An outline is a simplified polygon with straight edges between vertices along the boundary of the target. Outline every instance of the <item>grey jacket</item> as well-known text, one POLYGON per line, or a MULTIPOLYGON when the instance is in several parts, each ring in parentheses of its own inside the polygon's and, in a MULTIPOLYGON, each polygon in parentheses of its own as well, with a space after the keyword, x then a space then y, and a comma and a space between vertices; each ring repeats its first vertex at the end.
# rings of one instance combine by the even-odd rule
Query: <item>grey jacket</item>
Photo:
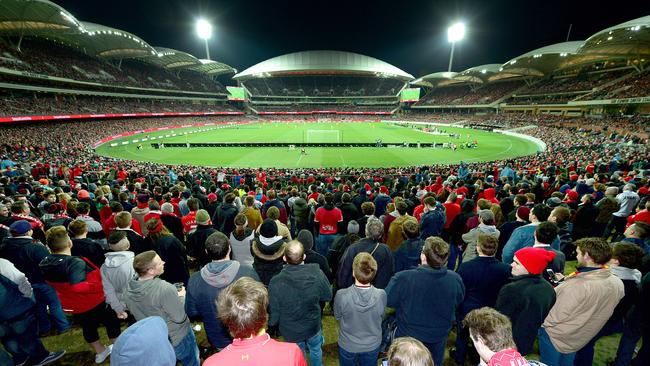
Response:
POLYGON ((173 346, 177 346, 188 334, 190 330, 190 323, 184 309, 183 299, 179 297, 175 286, 159 278, 142 281, 135 279, 129 282, 124 298, 126 304, 128 309, 138 321, 150 316, 159 316, 164 319, 168 327, 170 340, 173 346))
POLYGON ((109 252, 105 254, 106 259, 100 270, 106 301, 116 313, 120 313, 124 311, 126 306, 123 298, 128 284, 135 276, 135 272, 133 267, 134 253, 130 251, 120 251, 118 252, 109 252))
POLYGON ((467 246, 463 254, 462 262, 466 262, 475 258, 478 256, 477 249, 476 250, 477 245, 478 235, 481 233, 490 235, 494 236, 498 239, 500 235, 500 231, 493 225, 486 225, 481 223, 479 226, 462 235, 462 239, 467 245, 467 246))
POLYGON ((334 305, 334 316, 339 322, 339 335, 338 346, 351 353, 371 352, 381 345, 382 331, 381 327, 382 319, 387 302, 387 295, 383 289, 378 289, 373 286, 366 288, 361 288, 353 285, 345 289, 339 290, 336 294, 334 305))

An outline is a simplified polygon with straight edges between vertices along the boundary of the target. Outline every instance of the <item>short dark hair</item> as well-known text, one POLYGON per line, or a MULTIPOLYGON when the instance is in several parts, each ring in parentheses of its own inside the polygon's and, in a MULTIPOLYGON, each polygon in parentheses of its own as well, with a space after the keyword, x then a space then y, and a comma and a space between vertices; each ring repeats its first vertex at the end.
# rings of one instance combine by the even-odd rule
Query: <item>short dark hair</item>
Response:
POLYGON ((370 253, 362 252, 357 254, 354 258, 352 266, 353 273, 355 278, 361 283, 365 285, 371 282, 375 278, 377 271, 377 262, 370 253))
POLYGON ((609 243, 605 239, 601 238, 591 237, 579 239, 575 243, 576 247, 584 254, 588 253, 595 263, 602 265, 606 264, 610 260, 612 256, 612 249, 609 243))
POLYGON ((257 334, 259 330, 265 327, 268 317, 267 311, 268 303, 268 292, 265 286, 249 277, 241 277, 223 290, 219 295, 216 302, 218 317, 228 329, 233 338, 246 338, 257 334))
POLYGON ((87 202, 79 202, 76 207, 76 209, 77 213, 82 214, 88 214, 90 211, 90 204, 87 202))
POLYGON ((371 202, 363 202, 361 205, 361 209, 363 214, 366 215, 374 215, 375 211, 375 207, 373 203, 371 202))
POLYGON ((550 207, 545 204, 537 204, 532 208, 532 213, 534 214, 538 221, 542 222, 547 221, 550 214, 552 210, 550 207))
POLYGON ((516 347, 512 334, 512 324, 508 317, 489 307, 484 307, 470 311, 462 321, 463 326, 468 328, 472 337, 480 336, 487 348, 494 352, 498 352, 507 349, 516 347))
POLYGON ((567 207, 561 206, 556 206, 552 211, 552 213, 555 212, 554 216, 556 217, 556 221, 558 225, 562 225, 563 224, 569 220, 571 216, 571 212, 570 211, 567 207))
POLYGON ((72 236, 76 237, 88 232, 87 226, 86 222, 80 219, 74 219, 68 226, 68 230, 72 236))
POLYGON ((418 237, 420 233, 419 228, 419 224, 416 219, 412 219, 408 218, 402 225, 404 233, 408 240, 409 239, 413 239, 418 237))
POLYGON ((157 254, 155 251, 151 250, 150 251, 146 251, 135 256, 133 263, 133 267, 137 274, 141 276, 147 273, 148 270, 152 268, 152 263, 157 254))
POLYGON ((400 201, 396 201, 395 206, 396 209, 400 215, 405 215, 407 211, 408 207, 408 204, 402 200, 398 200, 400 201))
POLYGON ((331 204, 333 200, 333 196, 331 192, 327 192, 326 194, 325 192, 324 198, 326 203, 331 204))
POLYGON ((540 223, 537 227, 535 231, 535 235, 537 239, 537 241, 543 244, 550 244, 556 239, 559 230, 556 224, 552 222, 545 221, 545 222, 540 223))
POLYGON ((51 228, 46 232, 46 241, 47 245, 53 253, 58 253, 64 250, 68 247, 68 242, 69 238, 67 230, 64 226, 59 225, 51 228))
POLYGON ((477 245, 481 250, 482 254, 488 256, 494 256, 497 251, 499 243, 498 244, 498 239, 495 235, 491 235, 483 233, 479 233, 477 240, 477 245))
POLYGON ((515 202, 519 204, 519 206, 523 206, 526 204, 527 200, 527 199, 526 195, 522 194, 517 194, 514 199, 515 202))
POLYGON ((197 211, 199 208, 200 203, 198 199, 193 197, 191 198, 189 198, 186 203, 187 203, 188 209, 191 211, 197 211))
POLYGON ((633 269, 640 269, 642 265, 644 254, 643 250, 637 245, 632 243, 626 242, 620 242, 614 244, 612 248, 612 258, 618 260, 620 266, 633 269))
POLYGON ((650 232, 650 225, 649 225, 645 222, 641 221, 637 221, 632 224, 633 226, 634 224, 634 229, 636 232, 638 237, 642 239, 646 238, 650 232))
POLYGON ((430 267, 436 268, 440 268, 446 264, 449 256, 449 244, 442 239, 438 237, 432 236, 426 239, 423 247, 422 252, 425 256, 427 263, 430 267))
POLYGON ((229 238, 224 234, 218 231, 216 231, 207 238, 205 242, 204 247, 207 253, 211 260, 217 260, 224 259, 228 254, 230 247, 229 238))

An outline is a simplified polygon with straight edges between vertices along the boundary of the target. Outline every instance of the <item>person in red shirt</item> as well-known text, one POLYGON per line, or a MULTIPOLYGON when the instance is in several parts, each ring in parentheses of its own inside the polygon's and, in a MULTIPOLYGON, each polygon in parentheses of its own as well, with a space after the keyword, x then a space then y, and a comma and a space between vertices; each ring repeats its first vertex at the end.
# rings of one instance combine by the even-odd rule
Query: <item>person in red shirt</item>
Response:
POLYGON ((234 282, 221 292, 217 300, 217 312, 221 321, 228 329, 234 340, 230 345, 210 357, 204 362, 202 366, 215 366, 224 365, 235 366, 239 365, 254 366, 307 366, 302 351, 295 343, 280 342, 272 339, 265 329, 268 319, 267 309, 269 302, 267 289, 263 284, 248 277, 242 277, 234 282))
MULTIPOLYGON (((104 232, 107 237, 115 228, 116 230, 117 225, 115 221, 115 216, 119 213, 123 211, 123 207, 118 201, 114 201, 110 203, 110 208, 112 212, 111 216, 110 216, 102 223, 102 227, 104 232)), ((142 231, 139 222, 135 219, 131 217, 131 224, 130 228, 140 235, 142 235, 142 231)), ((131 215, 129 212, 129 216, 131 215)))
POLYGON ((647 200, 645 204, 645 209, 639 211, 635 214, 634 215, 630 215, 627 220, 627 228, 636 222, 641 221, 646 223, 650 226, 650 200, 647 200))
POLYGON ((336 238, 338 233, 338 223, 343 221, 342 211, 333 205, 333 194, 329 192, 324 195, 325 205, 317 209, 315 213, 314 221, 319 224, 319 235, 316 242, 316 248, 317 252, 327 258, 330 246, 336 238))
POLYGON ((181 220, 183 225, 183 232, 186 236, 197 227, 196 218, 196 214, 199 208, 199 200, 195 198, 191 198, 187 200, 187 205, 190 212, 187 215, 183 216, 181 220))
POLYGON ((460 205, 456 202, 457 196, 455 192, 451 192, 446 201, 443 205, 445 209, 447 219, 444 227, 445 231, 448 230, 451 223, 458 214, 460 213, 461 209, 460 205))

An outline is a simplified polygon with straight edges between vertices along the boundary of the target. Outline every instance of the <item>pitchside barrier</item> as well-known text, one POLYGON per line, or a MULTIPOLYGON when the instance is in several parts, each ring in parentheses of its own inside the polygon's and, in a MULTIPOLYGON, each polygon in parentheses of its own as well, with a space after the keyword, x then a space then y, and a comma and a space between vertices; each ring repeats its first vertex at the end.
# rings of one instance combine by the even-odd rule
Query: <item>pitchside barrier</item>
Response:
MULTIPOLYGON (((287 143, 253 142, 221 142, 217 143, 163 143, 162 148, 186 148, 209 147, 282 147, 286 148, 315 147, 378 147, 376 143, 346 143, 324 142, 287 143)), ((387 148, 443 148, 446 143, 414 143, 382 142, 380 147, 387 148)), ((155 149, 161 148, 161 144, 157 143, 151 143, 151 147, 155 149)))

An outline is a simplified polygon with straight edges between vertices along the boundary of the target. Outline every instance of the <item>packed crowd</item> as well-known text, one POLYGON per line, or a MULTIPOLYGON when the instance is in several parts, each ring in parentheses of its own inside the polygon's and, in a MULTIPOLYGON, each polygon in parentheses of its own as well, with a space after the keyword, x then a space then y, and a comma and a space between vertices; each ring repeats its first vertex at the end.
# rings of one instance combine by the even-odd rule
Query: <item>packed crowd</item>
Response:
POLYGON ((126 61, 119 67, 105 60, 89 56, 76 50, 57 43, 39 39, 24 39, 21 43, 21 52, 0 42, 0 67, 5 67, 13 70, 26 71, 31 73, 83 81, 97 82, 109 85, 114 84, 143 88, 147 88, 209 92, 225 92, 224 86, 207 76, 196 72, 186 71, 177 75, 156 66, 139 61, 133 60, 126 61))
POLYGON ((39 93, 19 95, 0 94, 0 116, 22 116, 99 113, 103 114, 118 113, 177 112, 201 112, 234 111, 236 110, 222 102, 218 104, 213 102, 209 103, 202 101, 170 100, 127 98, 118 98, 91 96, 58 95, 39 93))
POLYGON ((511 93, 525 85, 522 79, 521 80, 509 81, 489 83, 484 86, 473 88, 466 85, 443 87, 434 89, 425 95, 417 104, 420 105, 462 105, 489 104, 511 93))
POLYGON ((324 111, 355 112, 390 112, 398 108, 398 104, 396 101, 392 103, 379 104, 373 105, 345 104, 340 103, 308 104, 301 103, 297 104, 268 105, 260 104, 254 104, 252 105, 255 110, 259 112, 301 112, 324 111))
POLYGON ((396 96, 404 85, 404 82, 399 80, 358 76, 360 77, 330 75, 314 76, 307 75, 299 77, 283 77, 261 78, 253 79, 243 82, 247 89, 251 92, 253 96, 309 96, 316 97, 321 96, 325 97, 344 96, 396 96))

